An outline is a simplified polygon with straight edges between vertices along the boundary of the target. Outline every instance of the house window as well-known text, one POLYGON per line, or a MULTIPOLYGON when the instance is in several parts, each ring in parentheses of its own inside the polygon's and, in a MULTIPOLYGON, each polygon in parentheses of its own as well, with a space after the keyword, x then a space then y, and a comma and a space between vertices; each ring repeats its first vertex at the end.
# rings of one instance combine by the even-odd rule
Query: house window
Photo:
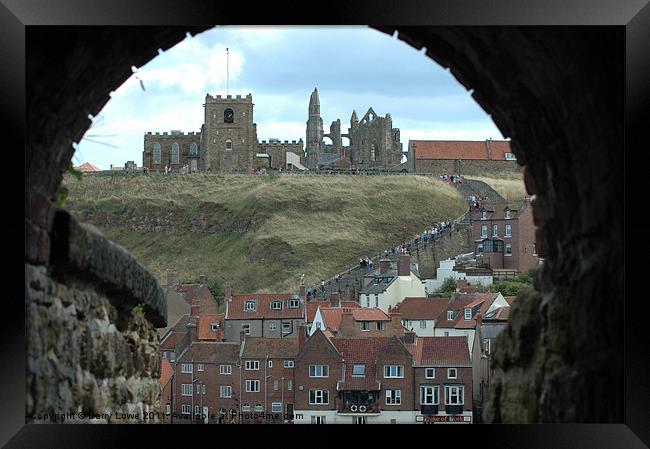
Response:
POLYGON ((514 153, 505 153, 504 155, 506 160, 516 160, 514 153))
POLYGON ((360 364, 358 365, 353 365, 353 367, 352 376, 357 377, 365 377, 365 364, 360 364))
POLYGON ((299 308, 300 302, 300 301, 296 299, 292 299, 290 300, 289 301, 289 308, 299 308))
POLYGON ((464 311, 464 319, 467 320, 471 320, 472 316, 472 309, 470 308, 465 308, 464 311))
POLYGON ((246 392, 259 392, 260 390, 260 381, 258 380, 246 380, 246 392))
POLYGON ((197 144, 193 142, 190 146, 190 155, 197 155, 198 153, 198 148, 197 144))
POLYGON ((232 140, 228 139, 225 143, 225 147, 226 151, 231 151, 233 147, 232 142, 232 140))
POLYGON ((512 245, 510 244, 505 244, 505 255, 509 256, 512 255, 512 245))
POLYGON ((486 238, 488 235, 487 225, 482 225, 481 228, 481 238, 486 238))
POLYGON ((449 336, 449 332, 447 331, 445 331, 444 334, 444 336, 449 336))
POLYGON ((167 415, 170 415, 171 413, 171 404, 166 404, 165 411, 167 415))
POLYGON ((425 378, 430 379, 436 378, 435 377, 435 368, 426 368, 425 371, 425 378))
POLYGON ((211 330, 216 332, 217 331, 220 329, 220 324, 218 323, 212 323, 211 326, 211 330))
POLYGON ((401 403, 401 391, 402 390, 399 389, 395 390, 386 390, 386 405, 400 405, 401 403))
POLYGON ((277 328, 276 323, 270 323, 269 326, 269 330, 272 331, 276 331, 277 328))
POLYGON ((536 256, 537 255, 536 246, 534 243, 532 246, 532 255, 536 256))
POLYGON ((512 234, 512 226, 508 224, 506 224, 505 227, 505 236, 510 237, 512 234))
POLYGON ((365 416, 353 416, 352 424, 367 424, 367 417, 365 416))
POLYGON ((360 323, 361 329, 363 331, 369 331, 370 323, 366 321, 360 323))
POLYGON ((483 220, 487 219, 487 212, 485 211, 481 211, 481 219, 483 220))
POLYGON ((435 385, 422 385, 420 388, 420 405, 439 405, 439 386, 435 385))
POLYGON ((293 388, 293 382, 292 380, 288 380, 287 383, 287 388, 290 392, 293 388))
POLYGON ((282 323, 282 330, 283 334, 287 334, 291 332, 291 323, 282 323))
POLYGON ((447 311, 447 320, 449 321, 453 321, 454 317, 454 312, 450 310, 451 311, 447 311))
POLYGON ((328 377, 328 365, 310 365, 309 368, 309 377, 328 377))
POLYGON ((247 403, 243 404, 242 405, 242 412, 250 412, 251 408, 249 404, 247 403))
POLYGON ((326 416, 311 416, 311 424, 326 424, 326 416))
POLYGON ((403 378, 404 374, 403 365, 385 365, 384 368, 384 377, 387 378, 403 378))
POLYGON ((503 242, 499 240, 485 240, 483 243, 483 250, 486 252, 494 252, 496 253, 503 252, 503 242))
POLYGON ((231 365, 220 365, 220 374, 223 375, 228 375, 232 374, 232 369, 231 365))
POLYGON ((284 363, 284 368, 294 368, 294 361, 292 360, 285 360, 284 363))
POLYGON ((153 150, 153 164, 161 164, 161 147, 160 143, 156 142, 154 145, 153 150))
POLYGON ((175 352, 170 352, 170 362, 175 362, 175 352))
POLYGON ((192 364, 188 364, 185 363, 181 364, 181 373, 192 373, 193 371, 193 366, 192 364))
POLYGON ((329 404, 329 390, 309 390, 309 403, 313 405, 318 404, 329 404))
POLYGON ((271 305, 271 309, 274 310, 281 310, 282 308, 282 302, 280 301, 272 301, 271 305))
POLYGON ((204 371, 204 364, 197 364, 197 371, 201 372, 204 371))
POLYGON ((245 303, 245 311, 254 311, 256 310, 256 306, 255 301, 251 300, 247 300, 245 303))
POLYGON ((181 413, 184 414, 191 414, 191 405, 183 404, 181 407, 181 413))
POLYGON ((477 245, 477 255, 482 253, 483 251, 483 245, 484 244, 480 243, 478 244, 477 245))
POLYGON ((194 410, 195 415, 200 415, 201 413, 201 409, 200 405, 195 405, 194 410))
POLYGON ((248 370, 259 370, 259 361, 255 360, 250 360, 245 362, 245 369, 248 370))
POLYGON ((509 209, 505 209, 504 214, 504 218, 506 219, 510 219, 511 217, 511 211, 509 209))
POLYGON ((378 294, 375 294, 375 307, 379 307, 379 298, 378 294))
POLYGON ((457 369, 455 368, 448 368, 448 370, 447 377, 450 379, 456 379, 457 377, 457 369))
POLYGON ((420 328, 422 329, 426 329, 426 320, 420 320, 420 328))
POLYGON ((166 357, 166 353, 164 350, 162 353, 162 358, 165 359, 166 357))
POLYGON ((464 385, 445 385, 445 401, 446 405, 464 405, 464 385))
POLYGON ((376 327, 378 331, 380 331, 384 329, 384 323, 379 321, 377 322, 376 323, 376 327))
POLYGON ((281 402, 273 402, 272 405, 271 411, 274 413, 280 413, 283 411, 283 407, 281 402))
POLYGON ((174 142, 172 146, 172 164, 179 164, 179 156, 180 154, 179 147, 178 143, 174 142))
POLYGON ((485 354, 490 354, 490 339, 483 339, 484 346, 484 350, 485 354))
POLYGON ((242 330, 243 330, 245 335, 249 335, 251 334, 250 329, 250 323, 243 323, 242 326, 242 330))
POLYGON ((192 396, 193 392, 192 384, 182 384, 182 390, 181 395, 184 396, 192 396))
POLYGON ((223 398, 231 398, 232 396, 232 387, 229 385, 224 385, 220 386, 220 397, 223 398))
POLYGON ((498 236, 498 226, 499 225, 495 224, 493 226, 493 235, 494 237, 498 236))
POLYGON ((279 382, 278 380, 274 380, 273 384, 273 388, 275 391, 279 390, 279 382))
POLYGON ((366 306, 369 307, 370 307, 370 300, 369 295, 366 295, 366 304, 367 302, 366 306))
POLYGON ((268 360, 268 367, 271 368, 273 367, 273 362, 272 360, 268 360))

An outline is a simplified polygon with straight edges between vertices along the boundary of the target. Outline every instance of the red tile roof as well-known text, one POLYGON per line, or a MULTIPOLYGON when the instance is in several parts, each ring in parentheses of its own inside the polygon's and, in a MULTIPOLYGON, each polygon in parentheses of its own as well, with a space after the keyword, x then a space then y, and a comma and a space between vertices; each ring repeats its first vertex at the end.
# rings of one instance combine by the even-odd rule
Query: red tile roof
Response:
MULTIPOLYGON (((344 377, 344 382, 339 384, 339 390, 370 390, 375 391, 380 389, 380 382, 377 380, 382 378, 381 373, 377 373, 377 363, 379 358, 402 357, 409 354, 403 343, 395 337, 369 337, 367 338, 333 338, 331 341, 344 358, 346 370, 344 377), (365 377, 352 377, 353 365, 361 365, 365 365, 365 377)), ((408 369, 407 365, 404 369, 408 369)))
POLYGON ((163 389, 171 379, 173 373, 173 369, 170 362, 164 357, 161 361, 161 365, 160 384, 163 389))
MULTIPOLYGON (((415 159, 442 159, 489 160, 486 141, 474 141, 412 140, 411 143, 415 148, 415 159)), ((505 160, 505 153, 512 153, 510 141, 497 141, 491 140, 492 156, 491 160, 505 160)))
POLYGON ((356 321, 391 321, 391 318, 384 312, 379 308, 374 307, 372 308, 356 308, 352 310, 352 315, 356 321))
POLYGON ((469 355, 469 348, 467 344, 467 337, 461 335, 453 337, 418 337, 416 344, 410 345, 409 349, 414 357, 416 366, 472 366, 469 355))
POLYGON ((305 314, 304 301, 299 300, 299 308, 288 308, 288 299, 297 299, 296 294, 286 293, 279 294, 240 294, 232 296, 232 300, 228 303, 226 319, 269 319, 273 318, 278 319, 295 319, 304 318, 305 314), (246 300, 252 300, 256 301, 256 307, 255 311, 244 311, 246 300), (276 300, 282 301, 282 310, 271 310, 271 302, 276 300))
POLYGON ((74 168, 78 171, 86 173, 87 172, 98 172, 102 171, 102 169, 89 162, 85 162, 79 166, 74 168))
POLYGON ((391 318, 384 312, 380 309, 375 307, 371 308, 363 308, 358 306, 350 308, 344 307, 321 307, 321 314, 325 322, 327 328, 333 330, 338 330, 341 322, 342 316, 345 311, 350 311, 355 321, 391 321, 391 318))
POLYGON ((471 320, 464 320, 464 309, 467 307, 473 307, 482 302, 479 312, 484 315, 486 310, 491 306, 494 300, 500 293, 455 293, 453 298, 449 305, 444 309, 436 323, 436 327, 441 328, 453 328, 466 329, 473 328, 477 325, 473 316, 471 320), (453 320, 447 321, 447 312, 451 310, 455 312, 453 320))
POLYGON ((224 337, 224 329, 225 325, 224 320, 224 313, 219 314, 201 314, 199 318, 198 335, 198 340, 208 340, 221 341, 224 337), (219 324, 219 331, 213 331, 212 329, 212 324, 219 324))
POLYGON ((176 290, 187 303, 191 305, 199 289, 200 284, 180 284, 175 287, 176 290))
POLYGON ((449 303, 449 299, 445 298, 437 298, 407 297, 392 311, 400 313, 403 320, 436 320, 449 303))
POLYGON ((186 335, 188 331, 182 332, 175 332, 171 331, 163 339, 160 345, 160 349, 165 350, 175 350, 178 344, 186 335))
POLYGON ((508 304, 512 306, 514 303, 516 299, 516 296, 504 296, 504 298, 508 303, 508 304))

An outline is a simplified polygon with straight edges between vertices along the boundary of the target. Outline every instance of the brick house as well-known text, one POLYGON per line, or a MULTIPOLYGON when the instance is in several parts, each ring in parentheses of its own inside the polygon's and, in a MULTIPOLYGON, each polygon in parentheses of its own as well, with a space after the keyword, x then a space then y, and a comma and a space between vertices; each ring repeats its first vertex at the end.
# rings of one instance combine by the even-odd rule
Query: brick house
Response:
POLYGON ((390 316, 378 308, 319 307, 316 313, 313 324, 310 330, 312 336, 317 329, 329 332, 332 336, 349 338, 358 337, 393 336, 394 335, 400 337, 404 335, 405 330, 401 323, 400 315, 390 316))
POLYGON ((417 336, 421 337, 428 336, 433 336, 436 323, 443 311, 448 305, 450 300, 446 298, 412 297, 408 297, 395 307, 389 310, 390 315, 397 313, 401 315, 402 324, 411 331, 415 332, 417 336))
POLYGON ((225 320, 225 337, 227 341, 240 342, 240 332, 244 330, 244 335, 252 337, 293 338, 297 336, 299 326, 304 323, 306 319, 305 304, 298 294, 283 293, 285 294, 239 294, 227 296, 225 320))
POLYGON ((209 341, 195 341, 180 355, 174 367, 173 392, 170 408, 174 411, 173 422, 188 422, 193 419, 207 423, 216 423, 230 410, 239 410, 239 382, 241 375, 240 371, 239 354, 240 346, 236 343, 209 341))
POLYGON ((413 356, 415 395, 415 402, 414 406, 419 412, 423 423, 473 423, 473 409, 472 395, 473 383, 473 372, 467 340, 461 336, 451 336, 449 337, 417 337, 413 345, 407 345, 413 356))
POLYGON ((472 231, 476 256, 488 261, 493 270, 505 269, 512 270, 522 273, 539 265, 539 258, 535 244, 535 227, 533 223, 532 210, 529 199, 525 199, 521 207, 517 209, 503 203, 495 204, 484 201, 479 209, 471 209, 472 231))
POLYGON ((172 407, 171 408, 173 377, 173 368, 171 363, 166 359, 162 359, 161 362, 160 378, 161 394, 161 405, 162 423, 170 423, 171 419, 172 407))
POLYGON ((298 338, 244 337, 241 347, 240 360, 243 369, 239 388, 241 401, 240 408, 242 415, 242 422, 283 422, 294 413, 295 395, 294 382, 295 360, 298 353, 299 343, 298 338), (256 419, 255 414, 265 416, 256 419))

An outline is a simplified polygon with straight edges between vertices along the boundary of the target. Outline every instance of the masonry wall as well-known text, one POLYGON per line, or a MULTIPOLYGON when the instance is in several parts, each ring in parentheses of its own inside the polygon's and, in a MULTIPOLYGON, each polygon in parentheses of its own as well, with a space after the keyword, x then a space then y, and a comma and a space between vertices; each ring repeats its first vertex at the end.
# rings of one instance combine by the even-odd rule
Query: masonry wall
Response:
POLYGON ((295 142, 295 140, 291 142, 285 141, 282 143, 268 143, 264 141, 257 144, 257 153, 268 153, 271 157, 271 168, 280 169, 280 168, 285 169, 287 160, 286 153, 288 152, 292 152, 299 156, 301 165, 305 165, 305 159, 302 141, 295 142))
MULTIPOLYGON (((65 210, 55 210, 49 220, 51 245, 47 264, 26 263, 25 268, 25 298, 27 349, 27 363, 26 422, 52 422, 42 416, 66 413, 105 414, 98 422, 157 422, 159 415, 145 421, 144 412, 161 412, 159 379, 160 375, 159 340, 154 326, 165 325, 166 307, 163 294, 152 275, 136 262, 127 251, 110 242, 94 228, 80 225, 65 210), (132 414, 122 420, 120 414, 132 414)), ((78 422, 90 422, 87 418, 78 422)))
POLYGON ((439 160, 415 159, 415 171, 418 173, 433 173, 437 175, 447 174, 449 175, 454 174, 466 176, 479 176, 502 175, 508 173, 522 173, 523 169, 516 161, 494 160, 439 160))
POLYGON ((471 238, 471 229, 467 227, 460 227, 451 232, 445 232, 433 242, 429 241, 426 245, 419 247, 411 252, 413 258, 418 264, 418 270, 421 279, 432 278, 436 278, 436 271, 440 261, 453 257, 459 254, 468 253, 474 251, 473 244, 471 238))
POLYGON ((176 134, 171 134, 166 132, 160 133, 154 133, 148 132, 144 137, 144 145, 142 166, 147 168, 152 171, 163 171, 166 166, 171 167, 173 171, 177 171, 185 165, 192 165, 192 160, 196 160, 197 169, 201 169, 203 165, 199 162, 201 133, 195 132, 176 134), (153 150, 155 143, 159 143, 161 147, 161 160, 159 164, 154 164, 153 150), (179 145, 179 163, 172 163, 172 147, 175 142, 179 145), (196 144, 197 150, 195 154, 191 154, 191 144, 196 144))

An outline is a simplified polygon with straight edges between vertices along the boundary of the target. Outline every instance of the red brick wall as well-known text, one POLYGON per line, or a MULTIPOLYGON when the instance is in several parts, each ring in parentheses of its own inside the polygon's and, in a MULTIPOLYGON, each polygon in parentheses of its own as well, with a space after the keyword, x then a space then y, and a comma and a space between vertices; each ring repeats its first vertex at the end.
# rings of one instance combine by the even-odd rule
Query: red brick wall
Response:
POLYGON ((402 356, 380 357, 377 361, 377 368, 378 379, 381 383, 381 389, 379 397, 379 404, 380 410, 393 411, 398 411, 413 410, 414 390, 414 384, 412 361, 410 354, 405 354, 402 356), (404 378, 384 378, 384 365, 403 365, 404 369, 404 378), (386 405, 386 390, 393 390, 396 389, 401 389, 401 405, 386 405))
POLYGON ((317 331, 304 346, 296 360, 295 373, 295 410, 335 410, 337 406, 337 381, 342 380, 342 372, 343 366, 341 356, 330 349, 329 344, 321 332, 317 331), (329 404, 325 405, 309 405, 309 393, 310 389, 325 389, 329 390, 329 404), (329 377, 325 378, 309 378, 309 365, 329 365, 329 377))
POLYGON ((519 272, 525 272, 530 269, 538 266, 539 262, 539 257, 533 254, 533 247, 535 240, 535 225, 533 224, 532 209, 529 203, 526 202, 519 213, 519 228, 517 241, 518 249, 518 254, 519 272))
POLYGON ((463 367, 457 368, 457 379, 447 379, 447 368, 453 368, 453 366, 447 367, 435 367, 435 379, 425 379, 425 367, 418 367, 414 368, 415 374, 414 400, 413 405, 415 410, 420 410, 420 385, 439 385, 439 411, 444 411, 445 401, 445 393, 444 388, 445 384, 463 384, 465 389, 464 394, 464 402, 463 411, 472 412, 472 367, 463 367))

